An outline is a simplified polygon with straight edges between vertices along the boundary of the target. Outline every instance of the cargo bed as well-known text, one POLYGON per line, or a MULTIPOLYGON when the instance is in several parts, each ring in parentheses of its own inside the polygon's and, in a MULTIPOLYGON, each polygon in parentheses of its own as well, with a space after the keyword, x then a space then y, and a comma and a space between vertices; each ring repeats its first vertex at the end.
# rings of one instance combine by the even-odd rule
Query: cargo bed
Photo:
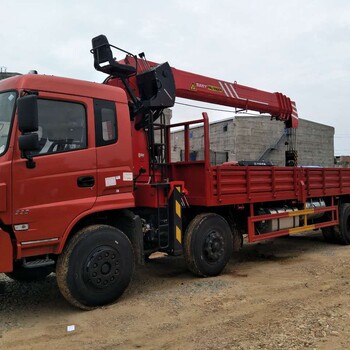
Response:
POLYGON ((192 162, 178 162, 172 164, 172 177, 185 181, 185 186, 188 191, 187 199, 191 205, 210 206, 252 203, 286 200, 296 200, 303 203, 308 198, 312 198, 350 194, 350 169, 340 168, 309 168, 262 166, 232 166, 228 165, 214 166, 206 166, 206 161, 196 161, 192 162))

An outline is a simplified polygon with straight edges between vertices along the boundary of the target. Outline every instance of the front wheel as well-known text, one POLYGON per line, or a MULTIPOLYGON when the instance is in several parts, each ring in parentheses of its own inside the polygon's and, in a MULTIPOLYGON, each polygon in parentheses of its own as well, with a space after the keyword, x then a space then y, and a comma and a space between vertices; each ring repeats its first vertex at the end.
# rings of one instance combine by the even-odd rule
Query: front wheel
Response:
POLYGON ((87 309, 112 303, 120 297, 128 286, 131 279, 134 266, 134 260, 132 246, 126 235, 120 230, 110 226, 104 225, 94 225, 85 228, 78 232, 67 244, 63 252, 58 258, 56 270, 57 282, 60 290, 65 299, 73 305, 82 309, 87 309))
POLYGON ((215 276, 221 273, 227 264, 232 254, 233 248, 233 242, 231 230, 226 220, 219 215, 212 213, 205 213, 196 216, 190 223, 185 233, 184 248, 184 254, 189 270, 196 275, 204 277, 209 276, 215 276))

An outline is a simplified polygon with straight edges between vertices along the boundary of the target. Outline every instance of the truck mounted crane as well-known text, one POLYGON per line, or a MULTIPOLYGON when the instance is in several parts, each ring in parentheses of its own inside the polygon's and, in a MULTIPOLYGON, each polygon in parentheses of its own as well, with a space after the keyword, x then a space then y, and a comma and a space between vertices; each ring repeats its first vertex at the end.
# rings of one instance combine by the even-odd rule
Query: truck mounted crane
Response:
MULTIPOLYGON (((236 82, 233 83, 200 75, 170 67, 175 86, 172 86, 172 91, 175 91, 175 96, 182 98, 237 108, 241 111, 245 111, 250 110, 268 114, 274 119, 283 121, 285 124, 287 140, 286 143, 287 147, 285 157, 285 162, 286 166, 290 165, 297 166, 297 152, 295 143, 296 137, 296 130, 298 126, 298 114, 295 102, 283 94, 278 92, 272 93, 241 85, 236 82)), ((109 71, 99 65, 98 62, 102 56, 102 61, 107 59, 110 68, 116 64, 111 53, 107 56, 103 56, 105 48, 110 46, 105 36, 102 35, 94 39, 94 45, 96 45, 95 68, 109 74, 106 83, 116 86, 124 87, 128 84, 127 90, 131 99, 131 103, 135 102, 135 96, 140 96, 140 87, 142 95, 150 93, 150 87, 148 87, 148 92, 144 91, 144 82, 137 82, 144 73, 156 68, 159 64, 145 60, 145 56, 142 52, 139 59, 136 55, 128 53, 124 60, 117 62, 128 69, 136 68, 134 72, 128 76, 128 81, 125 80, 125 75, 113 74, 113 69, 109 71)))
MULTIPOLYGON (((121 296, 129 284, 135 264, 144 264, 149 255, 158 251, 174 256, 183 255, 190 271, 200 277, 219 275, 223 271, 233 253, 241 248, 244 235, 250 243, 285 235, 320 229, 326 241, 350 245, 350 169, 334 168, 304 168, 293 166, 250 166, 210 165, 209 117, 205 112, 199 119, 169 125, 165 123, 163 110, 174 105, 177 96, 270 114, 272 118, 283 121, 288 129, 295 131, 299 121, 295 103, 281 93, 271 93, 224 81, 201 76, 173 68, 167 63, 157 64, 123 51, 127 56, 119 62, 113 58, 112 47, 104 35, 91 39, 95 68, 108 75, 103 84, 45 75, 31 74, 0 80, 0 271, 16 280, 28 281, 44 277, 55 271, 59 289, 68 302, 82 309, 89 309, 114 302, 121 296), (202 124, 204 131, 204 160, 190 160, 190 126, 202 124), (173 127, 182 127, 184 131, 184 161, 172 161, 170 135, 173 127)), ((295 150, 291 147, 288 161, 288 165, 296 163, 295 150)))

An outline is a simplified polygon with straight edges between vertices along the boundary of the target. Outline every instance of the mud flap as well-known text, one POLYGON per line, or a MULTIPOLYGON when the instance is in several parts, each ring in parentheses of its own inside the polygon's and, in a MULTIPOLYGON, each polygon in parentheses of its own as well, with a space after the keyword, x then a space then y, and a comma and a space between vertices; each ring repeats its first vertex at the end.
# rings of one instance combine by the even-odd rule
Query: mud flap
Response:
POLYGON ((131 211, 126 209, 122 211, 127 220, 122 227, 128 234, 127 234, 132 244, 135 257, 135 263, 141 265, 145 265, 144 252, 142 225, 141 218, 137 215, 131 211))
POLYGON ((11 239, 8 233, 0 229, 0 272, 12 272, 13 270, 13 248, 12 244, 11 239))

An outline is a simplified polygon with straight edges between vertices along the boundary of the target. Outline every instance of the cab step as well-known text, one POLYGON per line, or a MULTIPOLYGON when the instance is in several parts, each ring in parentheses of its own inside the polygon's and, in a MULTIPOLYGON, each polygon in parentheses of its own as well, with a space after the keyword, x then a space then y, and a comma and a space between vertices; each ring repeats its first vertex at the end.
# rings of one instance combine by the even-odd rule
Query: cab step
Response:
POLYGON ((26 268, 36 268, 41 267, 54 265, 55 263, 56 262, 52 259, 48 258, 32 260, 28 261, 24 258, 23 261, 23 267, 26 268))

